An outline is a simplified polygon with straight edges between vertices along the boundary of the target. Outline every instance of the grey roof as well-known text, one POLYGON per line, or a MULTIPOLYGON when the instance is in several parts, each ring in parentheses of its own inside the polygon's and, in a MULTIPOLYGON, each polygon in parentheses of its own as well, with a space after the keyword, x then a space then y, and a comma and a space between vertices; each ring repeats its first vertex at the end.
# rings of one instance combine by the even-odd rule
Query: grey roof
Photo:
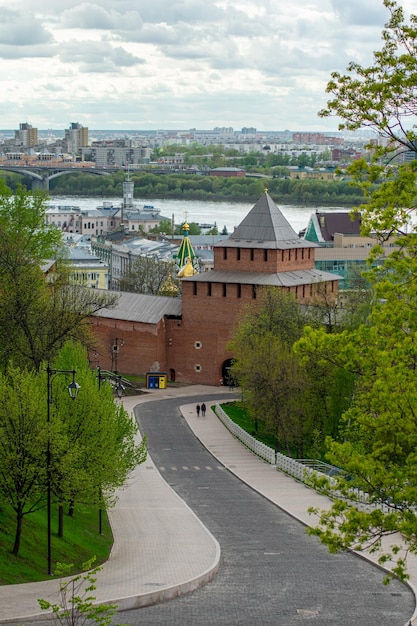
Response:
POLYGON ((282 287, 288 287, 318 283, 326 281, 343 280, 343 277, 324 271, 313 269, 308 270, 299 270, 276 273, 256 272, 239 272, 220 270, 214 270, 181 279, 184 282, 190 282, 238 284, 267 285, 282 287))
POLYGON ((149 295, 125 292, 116 292, 108 291, 108 293, 119 296, 118 300, 114 308, 103 309, 95 314, 99 317, 153 324, 158 323, 165 315, 172 316, 180 316, 182 311, 182 299, 160 296, 149 295))
POLYGON ((160 221, 171 221, 171 218, 161 215, 159 211, 155 210, 154 212, 147 210, 148 211, 143 211, 135 209, 126 209, 122 212, 125 219, 142 221, 144 222, 149 221, 155 221, 156 219, 160 221))
POLYGON ((249 213, 226 241, 220 243, 215 247, 242 247, 278 249, 316 247, 316 244, 301 239, 293 229, 289 223, 275 204, 269 194, 265 191, 249 213))
POLYGON ((85 261, 90 262, 102 263, 101 259, 98 257, 89 253, 86 249, 78 247, 68 247, 69 253, 69 258, 71 262, 85 261))

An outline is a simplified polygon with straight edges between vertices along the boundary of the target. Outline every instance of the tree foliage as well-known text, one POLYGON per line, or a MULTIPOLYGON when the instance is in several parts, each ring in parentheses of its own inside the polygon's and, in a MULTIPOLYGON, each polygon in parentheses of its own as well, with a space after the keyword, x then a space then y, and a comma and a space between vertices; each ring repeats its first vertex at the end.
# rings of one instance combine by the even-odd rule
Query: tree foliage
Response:
POLYGON ((61 251, 61 233, 53 226, 48 226, 45 221, 46 196, 41 193, 32 194, 20 187, 14 195, 0 183, 0 280, 2 287, 2 297, 0 301, 0 368, 5 370, 10 362, 26 367, 40 368, 42 361, 51 359, 69 338, 82 339, 87 342, 92 340, 87 326, 90 316, 100 309, 113 304, 117 297, 71 284, 70 275, 61 251), (45 276, 47 262, 54 268, 45 276))
MULTIPOLYGON (((115 501, 115 491, 123 485, 131 471, 146 459, 146 437, 140 442, 136 442, 137 426, 120 403, 115 402, 111 385, 105 383, 99 389, 95 373, 89 369, 86 351, 81 345, 68 342, 53 364, 49 392, 45 367, 38 372, 9 367, 7 374, 0 374, 0 390, 2 401, 0 408, 0 492, 3 504, 11 506, 16 515, 16 526, 13 553, 18 555, 23 529, 23 517, 46 506, 47 484, 47 446, 49 451, 50 484, 53 510, 66 506, 69 513, 74 514, 79 503, 100 507, 112 506, 115 501), (65 371, 76 369, 76 377, 80 390, 76 400, 70 399, 67 387, 72 379, 65 371), (48 395, 51 400, 48 419, 48 395)), ((63 535, 62 519, 60 515, 60 528, 55 530, 59 536, 63 535)))
MULTIPOLYGON (((239 178, 179 173, 172 173, 160 175, 150 172, 132 172, 136 192, 140 198, 152 199, 165 198, 208 201, 215 200, 250 202, 257 200, 264 190, 265 179, 257 179, 248 176, 239 178)), ((275 199, 280 202, 309 203, 324 205, 352 205, 363 200, 363 196, 361 190, 350 185, 348 180, 289 179, 289 173, 278 170, 278 177, 274 177, 273 167, 257 170, 268 176, 268 189, 275 199)), ((102 177, 81 173, 58 177, 51 182, 51 193, 57 195, 114 197, 123 194, 122 183, 116 180, 116 175, 111 174, 102 177)), ((171 234, 171 225, 165 224, 163 232, 171 234)))
MULTIPOLYGON (((111 625, 117 610, 117 604, 97 603, 95 595, 97 575, 102 568, 97 566, 91 569, 94 558, 83 564, 83 570, 88 570, 87 573, 78 575, 69 579, 64 578, 60 581, 59 592, 60 601, 56 604, 44 599, 37 599, 42 610, 51 612, 55 620, 62 626, 82 626, 87 623, 94 623, 100 626, 111 625)), ((58 572, 60 576, 65 577, 71 569, 72 565, 58 564, 58 572)))
POLYGON ((46 406, 45 393, 39 377, 33 372, 26 372, 10 367, 8 376, 0 375, 0 393, 2 400, 0 404, 0 492, 3 505, 7 502, 12 508, 16 517, 15 538, 12 553, 17 555, 19 551, 24 517, 45 505, 47 427, 45 410, 41 409, 46 406))
POLYGON ((343 120, 339 128, 353 130, 363 127, 368 127, 391 142, 388 149, 396 151, 402 148, 416 152, 416 138, 414 117, 416 113, 417 79, 417 16, 411 15, 409 24, 405 23, 403 8, 394 0, 383 0, 383 4, 390 11, 390 18, 382 34, 384 44, 381 50, 374 52, 374 64, 368 67, 364 67, 353 61, 347 68, 349 73, 344 75, 334 72, 326 90, 334 96, 327 104, 327 108, 320 112, 321 117, 335 114, 343 120))
POLYGON ((231 373, 238 381, 242 391, 244 404, 255 421, 265 431, 275 437, 277 449, 289 455, 304 458, 308 456, 322 458, 324 451, 324 441, 327 436, 339 437, 339 426, 341 414, 349 406, 353 385, 351 375, 324 361, 316 362, 314 367, 308 366, 293 348, 302 335, 305 325, 315 319, 322 325, 326 322, 321 308, 316 312, 313 306, 302 309, 292 296, 280 290, 267 289, 262 291, 261 305, 249 309, 243 317, 229 346, 235 358, 231 373))
MULTIPOLYGON (((335 113, 343 119, 342 127, 353 129, 366 125, 391 141, 385 149, 375 150, 373 163, 357 162, 350 169, 356 183, 361 187, 369 203, 360 207, 364 234, 374 233, 383 241, 396 236, 396 246, 383 265, 374 266, 368 273, 367 280, 371 284, 372 302, 365 321, 338 334, 332 335, 309 328, 296 347, 311 363, 326 362, 354 376, 355 384, 351 405, 343 417, 343 440, 328 439, 328 460, 344 469, 349 479, 338 478, 339 495, 329 511, 320 511, 319 525, 313 530, 332 551, 354 547, 378 550, 381 564, 392 561, 392 570, 402 578, 406 577, 406 551, 417 553, 417 466, 416 462, 417 426, 417 343, 417 257, 415 226, 409 220, 415 208, 416 188, 416 161, 398 164, 391 157, 405 151, 416 153, 415 115, 417 66, 417 16, 411 16, 409 25, 405 23, 402 8, 393 0, 384 0, 384 5, 392 16, 383 33, 384 48, 374 54, 374 65, 366 69, 354 63, 349 66, 349 75, 334 74, 328 86, 334 97, 322 115, 335 113), (356 505, 354 488, 364 493, 369 504, 365 509, 356 505), (392 546, 383 549, 383 538, 398 533, 392 546)), ((335 498, 335 488, 323 479, 318 486, 335 498)), ((371 256, 371 263, 382 253, 377 246, 371 256)))
POLYGON ((168 295, 178 294, 179 281, 173 277, 174 265, 174 261, 166 261, 156 257, 142 256, 134 259, 128 269, 118 281, 118 286, 121 291, 150 294, 153 295, 168 295), (167 281, 177 287, 177 290, 166 290, 167 281))

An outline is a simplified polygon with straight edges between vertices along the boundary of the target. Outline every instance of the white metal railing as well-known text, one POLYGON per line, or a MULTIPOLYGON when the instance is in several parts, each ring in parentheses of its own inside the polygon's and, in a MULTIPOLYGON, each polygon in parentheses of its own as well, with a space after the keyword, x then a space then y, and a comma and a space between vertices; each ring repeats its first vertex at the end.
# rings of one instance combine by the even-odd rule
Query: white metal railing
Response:
MULTIPOLYGON (((314 474, 327 476, 330 485, 334 487, 333 496, 337 498, 346 499, 346 496, 340 493, 336 488, 336 480, 331 476, 335 474, 342 473, 340 469, 317 460, 305 459, 301 459, 297 460, 286 456, 280 453, 275 453, 274 449, 260 442, 253 437, 232 421, 219 404, 216 404, 216 414, 228 430, 251 451, 262 459, 275 466, 278 471, 281 471, 305 484, 309 483, 311 478, 314 474)), ((379 508, 384 512, 388 512, 390 507, 383 502, 377 503, 370 503, 369 494, 356 488, 352 488, 351 493, 351 502, 372 508, 379 508)))
POLYGON ((232 421, 219 404, 216 404, 216 414, 228 430, 249 449, 262 459, 275 466, 275 451, 268 446, 257 440, 239 426, 232 421))

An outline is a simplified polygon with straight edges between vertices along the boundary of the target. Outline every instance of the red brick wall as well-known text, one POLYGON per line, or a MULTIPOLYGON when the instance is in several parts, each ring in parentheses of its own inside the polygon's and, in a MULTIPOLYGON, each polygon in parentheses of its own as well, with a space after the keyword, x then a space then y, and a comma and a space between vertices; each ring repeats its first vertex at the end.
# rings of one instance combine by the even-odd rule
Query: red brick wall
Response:
POLYGON ((96 349, 98 364, 104 369, 111 371, 117 369, 120 373, 131 374, 144 374, 155 369, 154 364, 159 362, 159 371, 165 371, 167 366, 165 345, 166 339, 165 335, 164 320, 155 325, 129 322, 99 317, 93 317, 92 322, 92 329, 97 341, 96 349), (113 349, 117 336, 119 348, 116 359, 113 349), (123 339, 124 345, 120 346, 123 339))
MULTIPOLYGON (((234 356, 225 349, 247 305, 261 305, 261 291, 255 290, 258 298, 253 298, 254 288, 250 285, 241 285, 239 298, 237 284, 227 284, 224 291, 223 283, 211 283, 211 296, 208 296, 208 283, 183 281, 183 313, 182 320, 165 318, 155 325, 115 320, 107 318, 96 317, 92 319, 94 333, 97 339, 97 360, 102 368, 114 371, 116 368, 120 373, 141 374, 156 370, 167 373, 169 381, 173 378, 179 382, 208 384, 213 385, 219 384, 224 362, 234 356), (117 336, 119 345, 123 339, 124 345, 119 348, 116 364, 112 350, 117 336), (193 294, 197 284, 197 295, 193 294)), ((317 290, 322 293, 323 285, 313 285, 312 290, 309 285, 290 288, 291 292, 302 302, 317 296, 317 290)), ((336 297, 338 285, 337 280, 327 284, 327 295, 336 297)))
POLYGON ((288 271, 314 269, 314 248, 295 249, 285 250, 268 250, 253 248, 240 248, 214 247, 214 269, 219 270, 276 273, 288 271))

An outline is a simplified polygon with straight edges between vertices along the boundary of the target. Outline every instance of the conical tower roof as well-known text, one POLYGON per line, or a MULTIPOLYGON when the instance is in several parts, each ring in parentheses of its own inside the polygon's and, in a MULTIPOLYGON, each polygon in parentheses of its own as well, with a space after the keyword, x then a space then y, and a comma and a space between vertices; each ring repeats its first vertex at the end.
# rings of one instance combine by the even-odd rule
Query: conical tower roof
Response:
POLYGON ((183 225, 183 239, 177 254, 173 256, 175 258, 180 271, 186 267, 188 261, 191 262, 193 269, 194 267, 194 262, 196 259, 196 255, 193 248, 188 235, 189 230, 189 226, 186 221, 183 225))
POLYGON ((230 239, 265 241, 275 241, 277 242, 300 239, 297 234, 275 204, 266 190, 251 210, 235 230, 230 239))

